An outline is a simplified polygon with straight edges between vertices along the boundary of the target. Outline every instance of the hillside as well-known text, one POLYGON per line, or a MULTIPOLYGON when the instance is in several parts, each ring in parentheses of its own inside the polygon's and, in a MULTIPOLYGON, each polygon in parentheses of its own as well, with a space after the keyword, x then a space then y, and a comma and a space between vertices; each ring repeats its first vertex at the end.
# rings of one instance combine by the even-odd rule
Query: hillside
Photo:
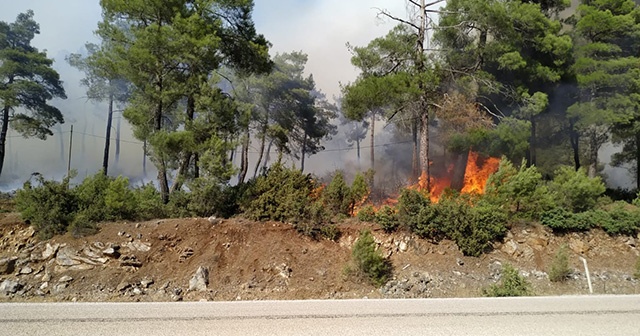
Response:
POLYGON ((555 235, 548 229, 537 225, 523 225, 511 228, 503 242, 496 243, 493 251, 480 257, 465 257, 451 241, 445 240, 438 244, 419 239, 407 232, 386 234, 375 226, 350 220, 339 225, 342 235, 338 241, 316 240, 300 235, 291 225, 274 222, 255 222, 239 219, 209 221, 205 218, 167 219, 142 222, 101 223, 99 234, 79 239, 66 235, 39 242, 32 228, 21 222, 18 213, 0 214, 0 282, 2 286, 1 301, 140 301, 209 300, 321 299, 421 297, 469 297, 483 295, 480 290, 499 280, 501 265, 511 263, 530 281, 536 295, 588 294, 588 288, 582 264, 578 256, 583 255, 587 258, 595 293, 618 294, 640 293, 640 282, 631 276, 639 252, 636 238, 610 236, 599 230, 579 234, 555 235), (379 289, 353 276, 346 276, 343 271, 350 259, 350 249, 360 230, 366 227, 372 229, 377 241, 394 266, 394 279, 379 289), (546 272, 555 252, 562 243, 570 246, 570 263, 574 271, 570 279, 564 283, 550 283, 546 272), (189 291, 190 280, 200 266, 208 269, 208 287, 189 291))

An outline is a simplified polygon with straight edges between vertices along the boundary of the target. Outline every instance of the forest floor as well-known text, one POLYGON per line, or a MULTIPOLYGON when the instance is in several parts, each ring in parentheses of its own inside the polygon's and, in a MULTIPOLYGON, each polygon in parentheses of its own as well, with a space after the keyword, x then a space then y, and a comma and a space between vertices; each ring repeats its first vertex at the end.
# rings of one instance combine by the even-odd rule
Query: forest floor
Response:
POLYGON ((32 228, 21 221, 18 213, 2 213, 0 217, 0 301, 123 301, 315 299, 446 297, 480 297, 483 289, 499 281, 502 265, 511 264, 530 282, 535 295, 569 295, 590 293, 580 255, 587 259, 594 294, 640 294, 640 281, 633 279, 634 266, 639 255, 638 237, 612 237, 599 230, 555 236, 549 229, 536 224, 519 224, 512 227, 502 242, 495 243, 494 250, 479 257, 465 257, 453 242, 446 240, 436 243, 421 239, 408 232, 385 233, 376 226, 351 219, 338 225, 342 234, 336 242, 324 239, 316 240, 300 234, 291 225, 274 222, 254 222, 239 218, 211 221, 205 218, 165 219, 142 222, 102 223, 98 234, 77 239, 70 235, 58 236, 46 241, 40 241, 32 228), (394 268, 394 278, 381 288, 376 288, 360 278, 345 271, 350 262, 352 246, 362 228, 371 229, 384 255, 389 256, 394 268), (560 283, 550 282, 547 273, 554 255, 563 243, 569 247, 572 274, 567 281, 560 283), (199 267, 208 269, 208 284, 206 288, 194 274, 199 267))

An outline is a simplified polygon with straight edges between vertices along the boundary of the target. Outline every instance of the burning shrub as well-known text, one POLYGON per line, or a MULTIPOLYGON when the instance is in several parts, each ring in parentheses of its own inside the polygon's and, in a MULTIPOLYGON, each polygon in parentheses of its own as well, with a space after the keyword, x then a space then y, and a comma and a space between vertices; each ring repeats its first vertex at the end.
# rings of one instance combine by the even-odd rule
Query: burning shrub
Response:
POLYGON ((375 222, 381 226, 385 232, 389 233, 394 231, 398 228, 399 224, 396 212, 393 208, 385 204, 375 215, 375 222))
POLYGON ((352 260, 358 272, 362 274, 373 284, 377 286, 380 286, 387 282, 388 278, 392 273, 392 265, 387 259, 382 256, 381 251, 378 250, 372 234, 369 230, 363 230, 360 234, 352 249, 352 260))
POLYGON ((527 218, 537 218, 538 214, 554 207, 554 197, 543 183, 542 177, 535 166, 527 167, 524 161, 518 170, 507 158, 502 158, 498 171, 490 177, 487 183, 485 196, 485 200, 495 206, 503 208, 515 216, 527 218))
POLYGON ((606 190, 606 188, 600 177, 591 178, 587 176, 586 171, 582 168, 576 171, 573 167, 563 166, 556 171, 553 181, 550 184, 550 189, 557 194, 560 205, 568 208, 575 212, 585 211, 591 209, 595 206, 598 199, 606 190))
POLYGON ((302 221, 305 213, 307 213, 307 208, 312 202, 310 195, 314 188, 314 183, 309 175, 305 175, 297 169, 284 167, 282 163, 278 162, 269 168, 265 174, 258 177, 255 181, 255 183, 247 192, 248 201, 244 209, 246 215, 250 218, 256 220, 262 220, 289 221, 295 224, 302 221))

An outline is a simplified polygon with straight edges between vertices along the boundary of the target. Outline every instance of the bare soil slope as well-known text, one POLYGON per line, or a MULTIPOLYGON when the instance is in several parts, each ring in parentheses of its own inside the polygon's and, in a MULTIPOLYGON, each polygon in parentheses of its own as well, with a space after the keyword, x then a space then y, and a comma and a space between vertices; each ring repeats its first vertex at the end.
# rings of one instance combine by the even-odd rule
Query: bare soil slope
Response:
POLYGON ((537 225, 523 225, 512 228, 502 243, 498 243, 493 251, 478 258, 464 257, 453 242, 444 241, 437 244, 417 238, 406 232, 386 234, 372 225, 352 220, 339 225, 342 235, 338 241, 316 240, 300 235, 290 225, 272 222, 255 222, 239 219, 216 221, 201 218, 157 220, 137 223, 103 223, 98 234, 78 240, 68 235, 55 237, 48 241, 39 241, 30 227, 21 222, 18 214, 0 214, 0 301, 142 301, 201 300, 310 299, 405 297, 465 297, 482 295, 482 289, 499 280, 501 267, 505 262, 514 265, 531 282, 536 295, 569 294, 585 294, 589 292, 580 255, 588 260, 595 293, 640 293, 640 282, 632 278, 634 265, 639 254, 634 237, 611 237, 600 231, 556 237, 547 229, 537 225), (350 261, 351 247, 362 228, 371 228, 384 254, 389 256, 394 266, 394 278, 381 288, 375 288, 356 276, 346 276, 344 270, 350 261), (567 244, 571 251, 570 263, 574 270, 571 279, 563 283, 551 283, 546 274, 554 254, 561 244, 567 244), (190 282, 199 266, 208 269, 208 287, 198 289, 197 278, 190 282))

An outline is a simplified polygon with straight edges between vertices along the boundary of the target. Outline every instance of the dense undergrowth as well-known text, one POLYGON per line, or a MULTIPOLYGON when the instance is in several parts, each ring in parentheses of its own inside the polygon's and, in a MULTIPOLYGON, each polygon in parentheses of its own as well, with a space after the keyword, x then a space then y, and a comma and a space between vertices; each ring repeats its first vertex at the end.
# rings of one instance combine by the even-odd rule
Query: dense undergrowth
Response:
MULTIPOLYGON (((394 205, 374 206, 369 199, 372 173, 358 174, 351 185, 347 184, 342 172, 335 172, 329 184, 322 184, 312 176, 278 162, 257 177, 241 185, 233 186, 198 178, 187 184, 185 189, 174 192, 169 203, 163 204, 160 194, 152 184, 131 187, 125 177, 108 177, 100 173, 87 178, 78 185, 71 185, 69 177, 56 182, 36 175, 15 194, 16 208, 25 220, 31 223, 43 239, 69 231, 78 236, 96 232, 98 222, 120 220, 141 220, 158 218, 194 216, 212 216, 229 217, 239 215, 256 220, 272 220, 290 223, 301 233, 317 238, 324 237, 336 241, 340 235, 339 223, 352 215, 363 221, 376 223, 386 232, 401 230, 414 233, 421 238, 437 241, 444 239, 453 240, 465 255, 478 256, 492 248, 494 242, 501 239, 512 223, 518 221, 539 222, 560 234, 599 228, 612 235, 636 235, 640 228, 640 199, 636 198, 632 202, 614 201, 605 194, 605 185, 599 177, 589 178, 585 171, 564 167, 557 170, 552 181, 544 180, 536 168, 523 163, 519 168, 503 158, 497 171, 487 182, 484 194, 462 194, 453 190, 446 190, 437 203, 431 202, 427 192, 411 189, 402 189, 394 205)), ((370 275, 371 270, 360 270, 376 284, 384 276, 370 275)), ((384 267, 366 247, 366 255, 376 260, 376 267, 384 267)), ((560 266, 557 279, 562 280, 565 270, 560 266)), ((370 265, 359 260, 356 265, 370 265)))

